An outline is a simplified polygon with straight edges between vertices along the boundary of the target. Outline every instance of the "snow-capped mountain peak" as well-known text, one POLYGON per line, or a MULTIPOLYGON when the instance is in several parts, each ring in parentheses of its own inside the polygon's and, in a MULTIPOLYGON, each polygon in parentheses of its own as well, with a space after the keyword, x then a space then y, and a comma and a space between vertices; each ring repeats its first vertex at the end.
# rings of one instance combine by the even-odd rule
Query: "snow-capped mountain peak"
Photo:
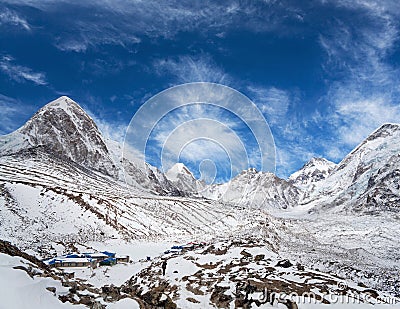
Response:
POLYGON ((203 191, 206 186, 204 182, 196 179, 189 169, 182 163, 177 163, 169 169, 165 174, 168 180, 171 181, 176 188, 183 193, 187 195, 192 195, 196 196, 202 191, 203 191))
POLYGON ((294 173, 289 177, 289 181, 299 188, 305 190, 311 189, 318 182, 326 178, 331 172, 335 168, 336 164, 324 158, 318 158, 314 157, 309 161, 299 170, 294 173))
POLYGON ((44 106, 35 114, 21 128, 6 136, 0 137, 0 155, 9 154, 33 147, 42 146, 52 153, 69 159, 87 168, 97 170, 107 175, 116 177, 115 165, 110 156, 109 152, 101 134, 92 118, 75 102, 66 96, 62 96, 44 106))
POLYGON ((122 157, 123 146, 116 142, 104 139, 93 119, 74 101, 66 96, 62 96, 44 106, 37 112, 19 129, 5 136, 0 136, 0 156, 13 154, 39 146, 51 155, 66 160, 70 160, 87 169, 98 171, 119 181, 123 181, 132 186, 160 193, 178 194, 177 191, 161 172, 138 159, 132 156, 122 157))
POLYGON ((175 181, 182 177, 189 177, 194 180, 195 180, 195 178, 188 168, 182 163, 177 163, 171 167, 166 173, 167 178, 172 181, 175 181))
POLYGON ((65 110, 70 110, 74 108, 78 108, 82 110, 83 111, 79 104, 67 96, 62 96, 50 102, 41 108, 41 110, 45 110, 53 108, 61 108, 65 110))
POLYGON ((360 211, 371 212, 379 211, 383 209, 397 209, 400 201, 398 182, 399 184, 400 142, 400 125, 396 124, 384 124, 372 133, 338 164, 326 179, 322 182, 301 201, 301 204, 311 207, 317 205, 314 212, 323 207, 325 212, 327 206, 334 211, 351 210, 356 209, 360 211))
POLYGON ((366 140, 366 141, 370 141, 380 137, 385 137, 390 135, 393 134, 394 131, 396 131, 400 130, 400 126, 399 124, 391 123, 385 123, 377 129, 372 133, 369 136, 366 140))

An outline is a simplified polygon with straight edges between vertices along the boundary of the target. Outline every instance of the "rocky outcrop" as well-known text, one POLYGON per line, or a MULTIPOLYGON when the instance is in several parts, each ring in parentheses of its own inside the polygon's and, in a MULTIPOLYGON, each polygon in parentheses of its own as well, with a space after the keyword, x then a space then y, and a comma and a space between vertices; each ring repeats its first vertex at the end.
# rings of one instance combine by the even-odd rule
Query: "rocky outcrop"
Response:
POLYGON ((289 182, 293 184, 297 187, 303 190, 310 190, 314 188, 318 183, 328 177, 331 172, 335 168, 336 164, 323 158, 313 158, 308 162, 299 170, 292 174, 289 178, 289 182))
POLYGON ((6 136, 0 138, 0 155, 9 154, 30 146, 46 146, 50 153, 64 156, 81 165, 84 167, 102 172, 104 174, 116 177, 117 173, 109 152, 101 134, 92 118, 75 102, 67 97, 62 97, 42 107, 25 125, 16 131, 6 136), (27 142, 15 145, 15 140, 24 140, 27 142))
POLYGON ((314 213, 323 211, 344 212, 342 211, 351 212, 378 213, 385 210, 394 211, 398 210, 397 206, 400 199, 400 191, 398 187, 400 163, 399 157, 400 149, 400 125, 394 124, 385 124, 379 128, 361 143, 335 167, 326 179, 322 181, 314 188, 302 196, 300 204, 306 206, 314 213))

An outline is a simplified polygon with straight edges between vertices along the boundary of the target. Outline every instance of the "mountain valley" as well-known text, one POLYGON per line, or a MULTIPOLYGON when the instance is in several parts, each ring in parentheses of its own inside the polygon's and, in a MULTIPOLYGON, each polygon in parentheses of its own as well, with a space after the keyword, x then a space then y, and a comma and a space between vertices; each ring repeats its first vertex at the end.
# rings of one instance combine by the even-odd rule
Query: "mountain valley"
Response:
MULTIPOLYGON (((95 123, 76 102, 64 96, 44 106, 21 129, 0 138, 0 240, 12 243, 2 246, 0 259, 16 267, 20 262, 10 258, 10 246, 16 246, 19 256, 26 254, 40 260, 72 252, 98 250, 106 244, 112 251, 120 246, 127 251, 152 243, 178 244, 203 241, 205 246, 176 255, 164 254, 164 248, 143 249, 139 258, 127 266, 115 265, 119 280, 114 282, 97 268, 94 273, 104 287, 94 287, 92 274, 75 272, 76 278, 69 281, 60 273, 54 274, 51 284, 63 291, 62 283, 73 281, 86 286, 81 288, 94 297, 86 304, 72 295, 62 298, 58 292, 47 292, 71 305, 104 308, 129 298, 142 308, 203 308, 209 306, 221 308, 254 308, 263 305, 266 309, 271 304, 255 302, 265 289, 278 293, 314 293, 319 301, 337 308, 327 295, 364 295, 360 305, 372 308, 400 296, 400 213, 400 124, 386 124, 377 129, 338 164, 322 158, 313 158, 287 179, 282 179, 271 173, 257 171, 252 168, 244 171, 226 183, 209 185, 196 179, 181 162, 165 173, 133 156, 123 155, 123 145, 104 138, 95 123), (168 260, 166 277, 161 274, 161 262, 168 260), (152 260, 144 261, 148 251, 152 260)), ((35 263, 34 269, 51 277, 52 272, 35 263)), ((294 304, 282 300, 278 305, 295 309, 294 304)), ((297 308, 315 308, 299 302, 297 308)), ((22 265, 29 265, 24 255, 22 265)), ((11 267, 7 272, 20 271, 11 267)))

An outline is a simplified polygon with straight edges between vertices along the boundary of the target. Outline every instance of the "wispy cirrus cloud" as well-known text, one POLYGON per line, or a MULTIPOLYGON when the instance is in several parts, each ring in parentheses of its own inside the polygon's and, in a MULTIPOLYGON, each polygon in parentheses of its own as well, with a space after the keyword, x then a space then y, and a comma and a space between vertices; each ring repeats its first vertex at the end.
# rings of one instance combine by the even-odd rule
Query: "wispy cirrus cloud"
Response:
POLYGON ((224 84, 228 84, 232 82, 232 78, 218 65, 214 61, 209 55, 202 54, 197 56, 192 56, 186 55, 164 59, 158 59, 153 62, 153 67, 158 75, 172 75, 177 83, 200 82, 212 82, 224 84))
POLYGON ((298 113, 299 104, 301 100, 296 90, 291 91, 270 86, 250 85, 247 88, 247 92, 259 109, 260 109, 267 120, 274 137, 276 147, 277 175, 284 178, 288 177, 291 173, 313 157, 320 156, 323 154, 317 152, 314 146, 315 140, 312 139, 310 134, 307 129, 309 121, 307 114, 303 115, 298 113))
POLYGON ((315 122, 327 124, 331 133, 322 144, 328 156, 333 159, 340 159, 378 127, 387 122, 400 122, 400 109, 399 105, 400 87, 400 69, 388 61, 388 57, 392 51, 400 35, 398 18, 399 14, 400 3, 393 1, 325 1, 326 4, 333 5, 353 13, 346 19, 334 19, 329 31, 320 35, 319 41, 327 56, 327 60, 323 67, 327 74, 335 77, 336 81, 331 83, 326 94, 320 99, 327 104, 328 108, 323 113, 315 112, 315 122))
MULTIPOLYGON (((124 140, 128 124, 119 117, 121 113, 120 111, 116 111, 113 115, 113 117, 109 117, 105 112, 103 107, 103 103, 102 98, 91 95, 86 95, 84 101, 78 103, 82 106, 82 107, 94 121, 102 134, 106 139, 110 139, 117 142, 122 143, 124 140)), ((111 101, 116 99, 109 98, 111 101)))
POLYGON ((344 99, 336 104, 334 113, 329 120, 334 126, 338 128, 338 133, 341 141, 344 145, 353 146, 357 144, 370 134, 381 125, 385 123, 398 123, 400 120, 400 104, 392 104, 390 100, 384 97, 371 97, 366 99, 364 98, 358 100, 344 99))
MULTIPOLYGON (((247 168, 249 163, 260 164, 260 159, 253 158, 250 149, 254 146, 246 142, 246 135, 241 130, 244 124, 238 119, 232 118, 228 112, 209 104, 193 104, 172 111, 163 117, 161 121, 155 126, 148 142, 149 151, 148 155, 155 157, 160 153, 160 157, 162 161, 162 169, 167 170, 175 163, 183 160, 195 174, 199 171, 199 165, 204 160, 211 160, 217 167, 219 177, 232 173, 236 174, 242 170, 247 168), (220 172, 222 168, 225 172, 220 172)), ((228 180, 219 178, 216 181, 228 180)))
POLYGON ((0 95, 0 135, 8 134, 17 129, 19 125, 18 124, 22 122, 27 120, 34 112, 34 108, 29 105, 23 104, 18 100, 14 98, 1 94, 0 95))
MULTIPOLYGON (((194 31, 205 36, 220 37, 227 32, 240 28, 256 32, 288 28, 288 20, 299 21, 304 13, 300 8, 287 3, 279 3, 275 1, 264 1, 242 2, 235 0, 230 0, 223 2, 217 2, 208 0, 200 2, 171 0, 163 1, 152 0, 142 1, 131 1, 127 0, 109 1, 110 0, 72 2, 51 0, 45 1, 19 0, 18 4, 36 8, 43 12, 59 17, 49 20, 54 29, 58 29, 61 23, 68 28, 68 32, 54 32, 54 45, 62 51, 84 52, 89 48, 107 44, 122 46, 130 49, 132 45, 141 42, 142 37, 170 39, 181 33, 194 31), (83 10, 92 13, 86 16, 80 15, 75 19, 65 18, 63 17, 83 10)), ((5 3, 15 4, 14 0, 6 0, 5 3)))
POLYGON ((12 98, 0 94, 0 115, 2 120, 0 123, 0 135, 2 135, 7 134, 16 129, 14 125, 14 118, 19 112, 18 105, 18 101, 12 98))
POLYGON ((246 87, 252 100, 258 107, 267 119, 270 124, 274 125, 278 125, 284 123, 285 117, 289 110, 289 107, 292 100, 292 95, 289 91, 281 89, 274 87, 263 87, 254 85, 250 85, 246 87))
POLYGON ((0 14, 0 26, 3 25, 11 25, 29 31, 31 30, 31 27, 26 19, 22 17, 16 12, 12 10, 8 9, 4 9, 0 14))
POLYGON ((115 120, 116 121, 110 121, 109 119, 105 120, 105 117, 103 117, 89 110, 85 109, 94 121, 98 127, 103 136, 107 139, 110 139, 117 142, 122 143, 124 140, 125 135, 127 127, 126 123, 115 120))
MULTIPOLYGON (((305 129, 303 121, 294 114, 294 104, 298 103, 299 99, 296 91, 290 91, 267 85, 260 85, 241 80, 229 74, 221 67, 216 64, 210 56, 204 54, 197 57, 185 56, 181 56, 174 59, 158 60, 154 62, 154 68, 159 75, 173 75, 176 83, 183 83, 201 81, 209 81, 226 84, 240 90, 241 88, 255 104, 267 121, 273 134, 276 143, 277 163, 277 172, 280 176, 285 177, 297 167, 303 164, 312 157, 316 155, 311 148, 312 144, 311 140, 305 141, 308 134, 305 129)), ((250 163, 255 168, 259 159, 259 153, 249 150, 247 155, 250 163)), ((178 117, 176 126, 184 120, 178 117)), ((201 132, 207 132, 206 127, 198 130, 201 132)), ((227 118, 221 117, 220 120, 226 122, 227 118)), ((242 136, 243 141, 246 141, 246 137, 242 136)), ((226 136, 221 131, 220 136, 226 136)), ((201 153, 200 149, 195 153, 201 153)), ((174 126, 170 123, 169 128, 174 126)))
POLYGON ((5 74, 11 79, 15 81, 20 83, 25 82, 31 82, 37 85, 44 85, 48 84, 45 73, 41 72, 36 72, 29 68, 25 66, 19 65, 15 63, 15 59, 12 57, 7 55, 2 57, 0 60, 0 70, 5 74))

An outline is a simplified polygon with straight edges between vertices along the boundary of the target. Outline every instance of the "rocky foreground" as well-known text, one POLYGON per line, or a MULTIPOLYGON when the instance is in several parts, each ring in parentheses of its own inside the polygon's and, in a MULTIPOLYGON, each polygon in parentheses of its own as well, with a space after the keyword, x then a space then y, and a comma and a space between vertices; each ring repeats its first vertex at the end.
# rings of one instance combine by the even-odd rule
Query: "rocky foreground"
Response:
POLYGON ((151 264, 120 286, 108 285, 98 288, 79 278, 75 278, 73 274, 50 268, 38 259, 20 250, 8 242, 0 241, 0 253, 12 257, 18 257, 19 261, 12 267, 16 271, 23 271, 32 280, 51 279, 45 283, 45 292, 62 302, 92 308, 103 308, 125 299, 132 299, 142 308, 202 308, 206 307, 227 308, 251 308, 265 304, 285 306, 289 309, 300 308, 303 303, 327 304, 336 303, 341 300, 355 304, 392 304, 397 300, 385 294, 369 288, 361 283, 350 282, 340 277, 310 269, 302 265, 280 257, 270 243, 266 242, 261 245, 259 239, 247 239, 243 241, 223 241, 178 254, 156 258, 151 264), (163 263, 166 264, 165 275, 162 268, 163 263))

